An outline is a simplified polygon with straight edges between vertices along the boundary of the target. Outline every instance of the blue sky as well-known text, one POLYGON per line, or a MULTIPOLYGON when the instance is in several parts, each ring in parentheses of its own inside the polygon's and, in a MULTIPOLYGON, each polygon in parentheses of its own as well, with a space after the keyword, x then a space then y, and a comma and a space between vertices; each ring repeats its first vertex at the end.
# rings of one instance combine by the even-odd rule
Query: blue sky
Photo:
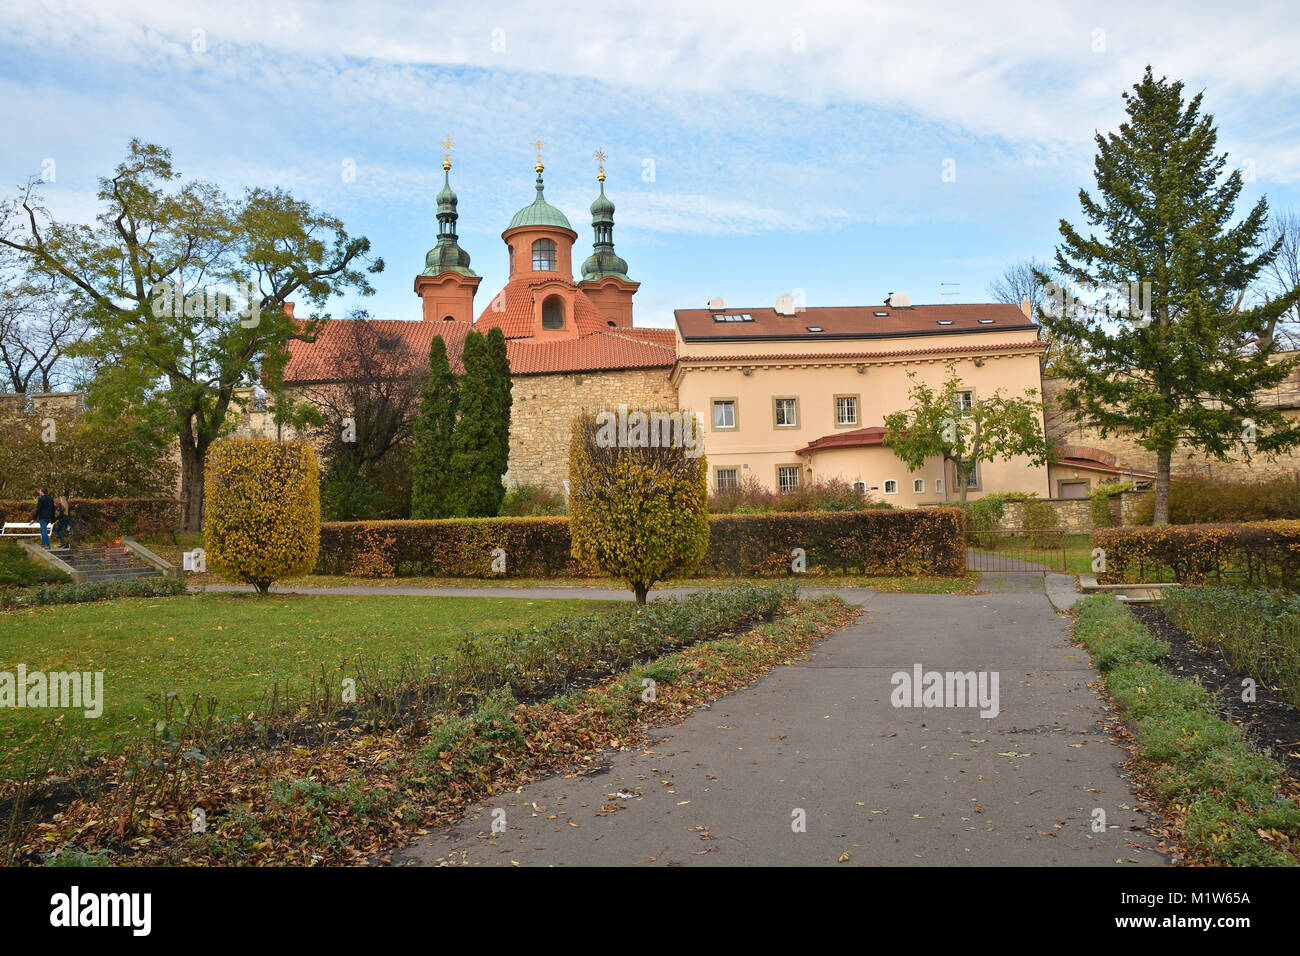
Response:
POLYGON ((58 218, 87 220, 94 215, 96 179, 118 163, 132 135, 168 146, 180 171, 237 193, 247 186, 281 186, 342 218, 351 233, 367 235, 388 266, 367 301, 334 303, 334 314, 359 303, 381 318, 419 318, 412 282, 435 238, 442 137, 455 137, 453 184, 460 198, 460 237, 480 276, 479 309, 506 280, 506 254, 499 235, 514 211, 532 200, 533 139, 545 140, 547 198, 566 212, 579 235, 575 262, 589 254, 596 148, 607 151, 607 192, 616 204, 615 246, 641 287, 635 303, 638 324, 668 326, 673 308, 698 307, 715 295, 736 306, 770 305, 780 294, 801 289, 808 306, 873 304, 900 290, 917 302, 939 301, 940 283, 957 283, 951 302, 988 301, 987 285, 1013 258, 1051 255, 1061 217, 1079 224, 1078 189, 1090 186, 1094 131, 1115 129, 1123 115, 1121 97, 1147 64, 1203 93, 1231 162, 1251 172, 1246 201, 1265 193, 1274 207, 1300 208, 1300 21, 1287 3, 1255 3, 1230 14, 1219 4, 872 3, 791 5, 786 3, 502 4, 9 2, 0 25, 0 186, 13 187, 55 160, 45 201, 58 218), (356 164, 354 182, 341 175, 347 160, 356 164))

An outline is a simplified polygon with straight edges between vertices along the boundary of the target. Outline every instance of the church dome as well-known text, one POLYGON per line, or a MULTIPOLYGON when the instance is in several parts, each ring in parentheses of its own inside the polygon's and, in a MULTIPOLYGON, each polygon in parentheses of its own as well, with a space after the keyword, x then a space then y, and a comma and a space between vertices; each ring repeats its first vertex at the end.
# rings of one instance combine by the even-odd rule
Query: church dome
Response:
POLYGON ((537 226, 556 227, 574 231, 564 213, 546 201, 543 194, 543 181, 539 171, 536 183, 536 197, 534 202, 520 210, 513 216, 507 230, 525 226, 537 226))

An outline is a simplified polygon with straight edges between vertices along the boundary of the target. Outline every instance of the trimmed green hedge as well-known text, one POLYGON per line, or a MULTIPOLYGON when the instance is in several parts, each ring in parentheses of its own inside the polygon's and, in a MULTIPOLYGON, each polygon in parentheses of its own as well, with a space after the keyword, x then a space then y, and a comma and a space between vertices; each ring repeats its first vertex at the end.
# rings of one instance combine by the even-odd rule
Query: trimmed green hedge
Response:
POLYGON ((185 593, 187 586, 183 580, 171 578, 139 578, 116 581, 92 581, 79 584, 70 583, 35 589, 22 590, 14 589, 0 590, 0 607, 6 608, 81 603, 128 597, 154 597, 175 595, 185 593))
MULTIPOLYGON (((960 575, 966 567, 962 512, 957 507, 824 513, 788 513, 710 516, 710 544, 697 576, 772 575, 790 574, 794 548, 803 548, 808 573, 847 572, 895 575, 911 574, 960 575)), ((540 517, 322 523, 317 573, 371 576, 522 577, 580 576, 584 573, 571 558, 567 517, 540 517), (493 572, 493 550, 504 550, 505 574, 493 572)))
POLYGON ((1112 597, 1097 595, 1079 601, 1075 637, 1092 652, 1096 665, 1106 676, 1106 688, 1132 726, 1137 743, 1136 759, 1149 773, 1149 784, 1163 808, 1182 807, 1186 812, 1184 847, 1199 861, 1232 865, 1296 865, 1296 857, 1286 848, 1300 840, 1300 806, 1283 792, 1281 768, 1247 740, 1237 725, 1218 716, 1214 699, 1197 683, 1174 676, 1155 663, 1169 653, 1168 645, 1152 637, 1149 631, 1112 597))
POLYGON ((1093 531, 1092 545, 1105 551, 1105 571, 1098 574, 1098 580, 1106 584, 1170 578, 1185 585, 1227 580, 1242 584, 1300 588, 1300 520, 1237 524, 1177 525, 1105 529, 1093 531))

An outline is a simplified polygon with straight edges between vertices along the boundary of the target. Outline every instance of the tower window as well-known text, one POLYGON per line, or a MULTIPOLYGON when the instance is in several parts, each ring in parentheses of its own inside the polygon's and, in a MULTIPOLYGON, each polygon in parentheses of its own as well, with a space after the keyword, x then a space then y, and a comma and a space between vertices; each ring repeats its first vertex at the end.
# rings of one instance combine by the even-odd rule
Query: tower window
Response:
POLYGON ((551 296, 544 301, 542 307, 542 328, 548 330, 560 330, 564 328, 565 321, 563 300, 557 296, 551 296))
POLYGON ((534 271, 556 271, 557 267, 556 243, 549 239, 539 239, 532 244, 532 266, 534 271))

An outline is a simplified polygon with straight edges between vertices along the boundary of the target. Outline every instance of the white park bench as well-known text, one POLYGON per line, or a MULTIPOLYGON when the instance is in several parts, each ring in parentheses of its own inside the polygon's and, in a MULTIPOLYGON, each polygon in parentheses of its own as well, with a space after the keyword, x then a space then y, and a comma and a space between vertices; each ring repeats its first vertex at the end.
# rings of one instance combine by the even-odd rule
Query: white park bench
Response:
POLYGON ((40 526, 38 522, 5 522, 0 530, 0 536, 11 537, 40 537, 40 526))

